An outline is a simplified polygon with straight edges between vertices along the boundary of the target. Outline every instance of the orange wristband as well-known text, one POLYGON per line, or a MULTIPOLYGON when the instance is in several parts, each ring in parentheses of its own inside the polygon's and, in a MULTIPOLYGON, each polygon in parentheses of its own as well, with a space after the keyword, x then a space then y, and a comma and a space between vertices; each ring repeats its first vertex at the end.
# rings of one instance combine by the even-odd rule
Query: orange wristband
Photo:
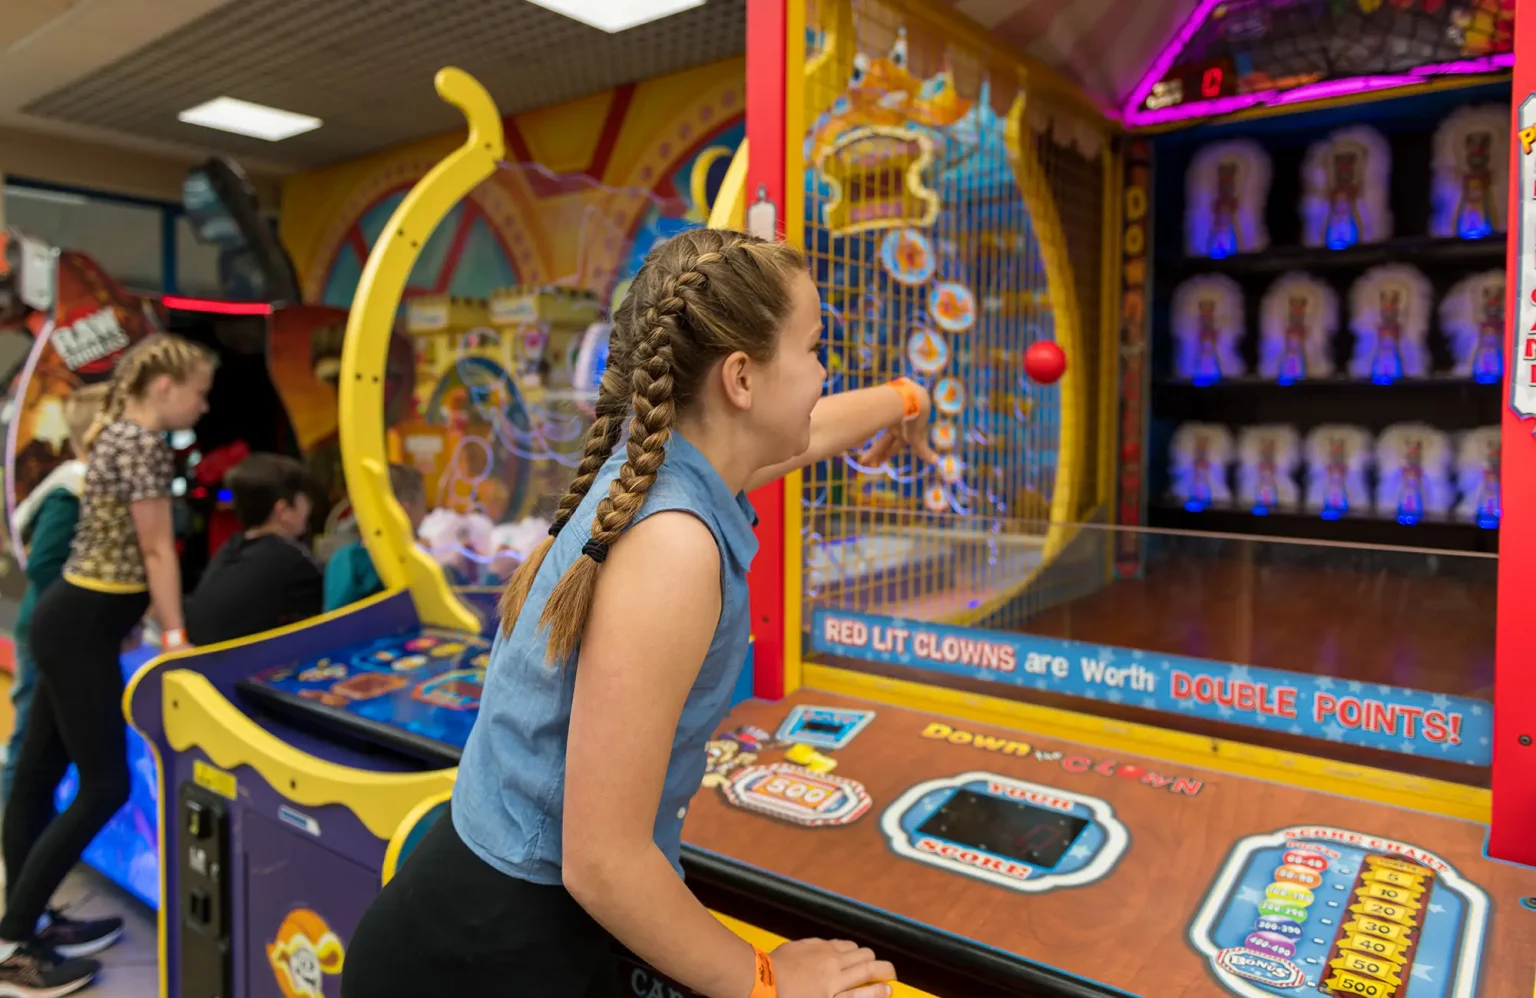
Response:
POLYGON ((776 980, 770 956, 760 949, 754 947, 756 962, 754 977, 754 985, 749 998, 776 998, 777 994, 776 980))
POLYGON ((920 414, 922 407, 922 400, 920 392, 916 384, 906 377, 901 377, 888 382, 888 386, 893 388, 900 394, 903 404, 903 419, 909 419, 920 414))

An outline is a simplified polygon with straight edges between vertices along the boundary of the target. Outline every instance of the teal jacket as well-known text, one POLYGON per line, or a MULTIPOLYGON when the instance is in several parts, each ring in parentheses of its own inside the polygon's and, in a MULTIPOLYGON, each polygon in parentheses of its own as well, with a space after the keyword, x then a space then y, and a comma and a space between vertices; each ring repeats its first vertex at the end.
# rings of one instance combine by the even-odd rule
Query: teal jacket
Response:
POLYGON ((355 541, 339 548, 332 554, 325 568, 323 584, 324 610, 329 612, 351 604, 382 591, 384 587, 367 551, 361 541, 355 541))
POLYGON ((29 655, 29 630, 32 613, 40 594, 61 577, 63 568, 69 556, 79 513, 79 495, 83 488, 85 464, 71 460, 61 465, 33 490, 16 511, 15 522, 27 550, 25 573, 28 585, 20 605, 13 637, 18 655, 29 655))
MULTIPOLYGON (((338 547, 327 562, 324 575, 324 611, 330 612, 383 591, 384 586, 362 542, 357 540, 338 547)), ((452 569, 444 567, 444 574, 450 585, 457 587, 467 585, 469 581, 452 569)))

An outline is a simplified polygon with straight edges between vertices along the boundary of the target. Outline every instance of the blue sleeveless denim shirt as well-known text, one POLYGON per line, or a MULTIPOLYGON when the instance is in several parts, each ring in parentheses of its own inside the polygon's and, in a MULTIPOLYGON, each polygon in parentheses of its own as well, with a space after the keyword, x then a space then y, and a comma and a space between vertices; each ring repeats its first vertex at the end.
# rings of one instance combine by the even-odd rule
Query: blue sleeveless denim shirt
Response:
MULTIPOLYGON (((546 635, 537 624, 550 592, 590 538, 594 512, 626 458, 622 443, 548 552, 511 635, 498 635, 492 647, 478 717, 464 751, 452 801, 452 816, 457 833, 477 856, 504 874, 540 884, 560 884, 566 751, 576 670, 574 656, 563 669, 546 663, 546 635)), ((634 522, 662 511, 686 511, 705 523, 717 541, 721 564, 721 612, 713 640, 681 713, 654 826, 654 840, 681 876, 680 836, 687 805, 700 786, 706 767, 706 743, 723 719, 748 648, 750 620, 746 573, 756 552, 755 513, 744 494, 733 494, 696 446, 674 432, 658 475, 634 522)))

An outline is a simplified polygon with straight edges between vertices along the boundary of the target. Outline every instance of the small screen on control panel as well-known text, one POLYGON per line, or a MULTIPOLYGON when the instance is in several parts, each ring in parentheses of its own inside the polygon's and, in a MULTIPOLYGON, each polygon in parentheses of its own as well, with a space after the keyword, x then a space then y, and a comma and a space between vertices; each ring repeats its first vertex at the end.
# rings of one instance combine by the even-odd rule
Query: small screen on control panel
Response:
POLYGON ((1089 823, 1088 819, 1059 811, 960 788, 919 827, 920 833, 1045 869, 1053 868, 1089 823))

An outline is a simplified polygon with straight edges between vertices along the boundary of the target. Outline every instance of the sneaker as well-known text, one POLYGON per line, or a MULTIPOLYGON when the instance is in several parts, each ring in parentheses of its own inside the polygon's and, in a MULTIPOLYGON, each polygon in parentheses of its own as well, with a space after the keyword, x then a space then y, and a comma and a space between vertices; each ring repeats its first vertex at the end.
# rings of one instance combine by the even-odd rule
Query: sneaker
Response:
POLYGON ((36 940, 46 948, 67 959, 91 956, 113 945, 122 936, 124 923, 120 917, 79 920, 73 919, 54 909, 48 909, 42 920, 36 940))
POLYGON ((98 961, 87 959, 65 959, 35 941, 20 946, 0 964, 0 998, 60 998, 85 988, 92 983, 100 969, 98 961))

